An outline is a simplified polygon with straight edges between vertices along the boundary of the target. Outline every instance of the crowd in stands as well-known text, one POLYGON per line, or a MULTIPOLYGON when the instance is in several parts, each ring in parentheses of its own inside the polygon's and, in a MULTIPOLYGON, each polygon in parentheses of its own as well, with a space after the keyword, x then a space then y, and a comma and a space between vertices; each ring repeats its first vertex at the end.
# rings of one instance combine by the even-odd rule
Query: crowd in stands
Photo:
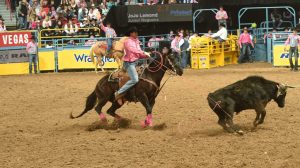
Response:
MULTIPOLYGON (((86 2, 85 0, 62 0, 59 6, 54 6, 54 0, 21 0, 16 10, 17 15, 18 19, 18 23, 17 28, 20 29, 41 30, 45 29, 46 31, 42 31, 44 36, 59 36, 66 35, 70 36, 83 34, 94 35, 99 35, 99 31, 100 24, 107 14, 111 7, 115 5, 115 2, 113 1, 106 2, 96 5, 91 1, 86 2), (58 29, 55 31, 47 31, 48 29, 58 29), (89 29, 82 29, 87 28, 89 29)), ((95 2, 99 1, 94 0, 95 2)))

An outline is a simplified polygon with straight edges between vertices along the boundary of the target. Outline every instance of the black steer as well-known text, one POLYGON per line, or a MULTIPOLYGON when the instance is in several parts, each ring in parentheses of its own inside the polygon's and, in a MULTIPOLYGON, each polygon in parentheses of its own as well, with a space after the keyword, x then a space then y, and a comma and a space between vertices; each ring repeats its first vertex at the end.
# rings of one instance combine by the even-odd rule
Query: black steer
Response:
POLYGON ((285 100, 287 88, 291 87, 273 81, 267 80, 262 77, 258 76, 251 76, 243 80, 238 81, 234 83, 209 94, 207 98, 209 105, 213 111, 217 114, 219 119, 218 124, 222 126, 226 131, 231 132, 235 132, 242 133, 237 126, 233 124, 233 116, 234 112, 238 113, 243 110, 250 109, 254 109, 256 112, 256 117, 253 123, 255 127, 258 125, 263 123, 266 115, 265 107, 269 101, 273 100, 277 103, 279 107, 283 108, 285 104, 285 100))

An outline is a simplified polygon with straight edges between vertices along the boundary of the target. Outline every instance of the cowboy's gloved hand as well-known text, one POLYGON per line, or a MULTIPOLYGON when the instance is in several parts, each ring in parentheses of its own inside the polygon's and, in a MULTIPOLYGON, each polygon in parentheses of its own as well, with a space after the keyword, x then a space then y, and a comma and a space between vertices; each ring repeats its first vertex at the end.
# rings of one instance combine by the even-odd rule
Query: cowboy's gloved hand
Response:
POLYGON ((148 52, 144 52, 144 53, 147 57, 151 57, 150 53, 148 52))

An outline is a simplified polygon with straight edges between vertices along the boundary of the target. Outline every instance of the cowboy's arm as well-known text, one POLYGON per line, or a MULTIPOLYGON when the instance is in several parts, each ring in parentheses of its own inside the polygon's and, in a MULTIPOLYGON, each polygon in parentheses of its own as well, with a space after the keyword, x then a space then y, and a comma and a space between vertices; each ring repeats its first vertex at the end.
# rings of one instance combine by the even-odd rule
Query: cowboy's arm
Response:
POLYGON ((226 11, 224 11, 225 14, 224 19, 228 19, 228 16, 226 11))
POLYGON ((100 28, 105 32, 106 32, 106 28, 101 21, 100 26, 100 28))

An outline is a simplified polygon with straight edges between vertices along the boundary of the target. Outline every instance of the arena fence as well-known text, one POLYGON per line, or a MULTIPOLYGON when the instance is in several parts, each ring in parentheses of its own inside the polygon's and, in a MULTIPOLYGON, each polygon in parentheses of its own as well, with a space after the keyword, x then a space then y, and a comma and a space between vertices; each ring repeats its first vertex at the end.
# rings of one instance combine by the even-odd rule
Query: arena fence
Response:
POLYGON ((7 31, 3 32, 0 32, 0 37, 1 35, 0 42, 0 75, 22 74, 28 74, 29 72, 28 60, 28 56, 26 52, 26 46, 30 39, 31 38, 36 38, 38 33, 37 31, 7 31))

